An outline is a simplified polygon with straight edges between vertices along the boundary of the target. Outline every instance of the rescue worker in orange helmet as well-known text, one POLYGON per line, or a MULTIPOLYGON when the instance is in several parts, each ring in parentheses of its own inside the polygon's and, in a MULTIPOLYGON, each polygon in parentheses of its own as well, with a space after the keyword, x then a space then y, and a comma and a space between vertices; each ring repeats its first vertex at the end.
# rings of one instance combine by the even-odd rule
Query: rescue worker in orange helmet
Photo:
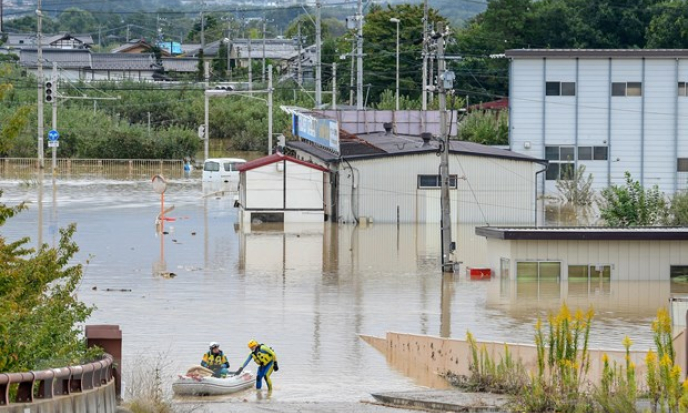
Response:
POLYGON ((256 378, 256 389, 262 389, 262 381, 264 378, 268 387, 268 391, 272 391, 272 383, 270 377, 273 371, 278 371, 279 369, 276 355, 273 349, 264 344, 260 344, 254 340, 248 342, 248 346, 251 350, 251 352, 244 363, 237 372, 239 375, 252 359, 259 365, 259 366, 256 378))

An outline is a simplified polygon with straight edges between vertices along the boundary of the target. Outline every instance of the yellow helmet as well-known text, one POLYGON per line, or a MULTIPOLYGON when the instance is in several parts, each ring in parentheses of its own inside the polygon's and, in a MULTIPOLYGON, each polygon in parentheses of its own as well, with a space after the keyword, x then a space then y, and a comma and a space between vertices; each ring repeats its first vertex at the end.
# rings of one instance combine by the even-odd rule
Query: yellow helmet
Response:
POLYGON ((252 349, 257 346, 259 345, 256 340, 251 340, 248 342, 248 346, 251 350, 252 349))

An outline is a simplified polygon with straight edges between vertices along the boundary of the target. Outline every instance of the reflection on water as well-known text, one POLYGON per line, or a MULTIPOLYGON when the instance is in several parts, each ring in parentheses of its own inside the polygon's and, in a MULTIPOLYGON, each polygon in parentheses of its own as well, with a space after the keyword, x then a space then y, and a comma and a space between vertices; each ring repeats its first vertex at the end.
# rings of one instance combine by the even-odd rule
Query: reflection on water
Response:
MULTIPOLYGON (((123 369, 131 368, 140 357, 164 357, 170 364, 166 379, 198 362, 209 341, 219 341, 234 367, 248 355, 246 344, 251 338, 271 345, 279 353, 281 370, 273 376, 276 397, 282 400, 359 400, 371 392, 401 390, 432 383, 389 366, 383 356, 358 338, 358 334, 382 336, 389 331, 464 338, 468 329, 480 340, 532 342, 536 317, 558 309, 565 301, 571 308, 595 308, 597 315, 590 340, 593 347, 621 348, 622 337, 629 334, 638 350, 651 346, 650 322, 659 307, 666 306, 672 286, 659 282, 589 284, 563 283, 518 283, 507 280, 470 281, 463 269, 452 277, 440 274, 440 241, 438 225, 378 225, 357 228, 349 225, 285 226, 283 232, 257 227, 242 229, 238 224, 233 193, 202 187, 198 180, 172 179, 165 194, 165 204, 176 208, 168 215, 176 220, 165 224, 166 234, 156 234, 154 222, 160 208, 159 195, 152 191, 150 181, 78 181, 44 181, 45 186, 0 180, 4 204, 31 201, 30 209, 9 221, 2 230, 8 241, 29 235, 34 241, 73 221, 79 225, 74 239, 80 246, 79 263, 88 260, 79 298, 98 307, 89 323, 120 325, 124 336, 123 369), (177 274, 174 278, 160 276, 162 270, 177 274)), ((473 227, 458 225, 455 230, 459 258, 467 266, 483 267, 487 262, 484 238, 475 236, 473 227)))

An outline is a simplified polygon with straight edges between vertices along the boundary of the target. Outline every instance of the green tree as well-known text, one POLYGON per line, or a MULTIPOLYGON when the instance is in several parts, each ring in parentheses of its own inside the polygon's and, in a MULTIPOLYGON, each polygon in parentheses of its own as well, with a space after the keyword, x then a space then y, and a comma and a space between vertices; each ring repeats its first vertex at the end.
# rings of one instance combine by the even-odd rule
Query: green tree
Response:
MULTIPOLYGON (((93 309, 77 300, 76 294, 83 272, 82 266, 70 264, 79 247, 71 240, 76 228, 73 224, 60 231, 60 240, 57 248, 49 248, 46 243, 35 249, 27 247, 29 239, 25 238, 15 241, 7 241, 4 237, 0 237, 0 320, 0 372, 16 372, 60 366, 80 362, 87 353, 79 325, 87 319, 93 309)), ((10 207, 0 204, 0 226, 22 210, 24 206, 10 207)))
POLYGON ((60 14, 58 19, 60 31, 67 32, 72 34, 92 32, 98 32, 98 24, 92 13, 82 9, 73 7, 65 10, 60 14))
POLYGON ((639 182, 633 180, 630 173, 626 171, 625 176, 626 182, 625 186, 614 185, 601 191, 600 214, 607 226, 618 227, 652 226, 666 224, 668 219, 669 209, 663 193, 661 193, 656 185, 649 189, 645 189, 639 182))
POLYGON ((671 201, 670 212, 671 218, 670 222, 672 225, 683 226, 688 226, 688 192, 684 191, 675 193, 671 201))
MULTIPOLYGON (((422 68, 422 49, 423 9, 422 5, 401 4, 393 6, 372 6, 366 17, 363 29, 365 38, 364 45, 364 84, 370 84, 368 103, 378 103, 382 92, 386 89, 392 90, 396 88, 396 24, 389 21, 392 17, 399 19, 400 39, 400 66, 399 70, 400 84, 400 95, 404 95, 412 99, 418 99, 421 94, 422 68)), ((436 10, 430 8, 429 15, 429 23, 435 25, 440 22, 446 23, 446 19, 440 16, 436 10)))
POLYGON ((469 141, 489 145, 508 145, 508 114, 504 112, 472 111, 460 122, 459 135, 461 140, 469 141))

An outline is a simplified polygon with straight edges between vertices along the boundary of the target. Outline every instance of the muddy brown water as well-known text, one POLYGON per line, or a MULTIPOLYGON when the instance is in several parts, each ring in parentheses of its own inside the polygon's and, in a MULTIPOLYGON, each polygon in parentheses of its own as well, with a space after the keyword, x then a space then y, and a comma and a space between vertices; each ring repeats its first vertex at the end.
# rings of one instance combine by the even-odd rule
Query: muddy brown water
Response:
POLYGON ((12 241, 24 235, 54 246, 59 228, 76 221, 78 227, 75 239, 81 248, 75 262, 84 264, 84 277, 78 292, 80 299, 97 307, 88 324, 119 324, 123 333, 123 366, 126 389, 141 386, 142 377, 130 373, 160 366, 165 390, 177 373, 198 362, 210 341, 219 341, 234 368, 249 354, 246 344, 251 338, 272 346, 279 356, 281 370, 273 375, 276 397, 282 400, 351 402, 378 391, 414 390, 431 383, 407 376, 358 338, 358 334, 382 336, 388 331, 436 335, 463 339, 469 329, 478 339, 532 343, 536 317, 558 309, 564 301, 574 308, 595 307, 597 314, 590 340, 593 347, 622 348, 621 341, 626 334, 634 340, 634 349, 647 349, 652 343, 650 323, 659 307, 666 305, 670 291, 668 283, 648 282, 585 286, 544 283, 520 284, 509 280, 469 281, 464 267, 486 265, 485 243, 472 226, 457 225, 455 233, 463 268, 451 278, 439 272, 439 227, 434 225, 377 225, 355 227, 348 225, 296 226, 280 231, 266 229, 242 230, 237 222, 238 212, 233 206, 233 195, 204 186, 195 178, 169 182, 165 195, 165 206, 174 206, 162 237, 156 233, 154 222, 160 210, 160 196, 153 191, 150 181, 84 180, 46 180, 41 188, 37 181, 0 180, 1 202, 11 206, 26 200, 30 209, 10 220, 2 229, 2 236, 12 241))

